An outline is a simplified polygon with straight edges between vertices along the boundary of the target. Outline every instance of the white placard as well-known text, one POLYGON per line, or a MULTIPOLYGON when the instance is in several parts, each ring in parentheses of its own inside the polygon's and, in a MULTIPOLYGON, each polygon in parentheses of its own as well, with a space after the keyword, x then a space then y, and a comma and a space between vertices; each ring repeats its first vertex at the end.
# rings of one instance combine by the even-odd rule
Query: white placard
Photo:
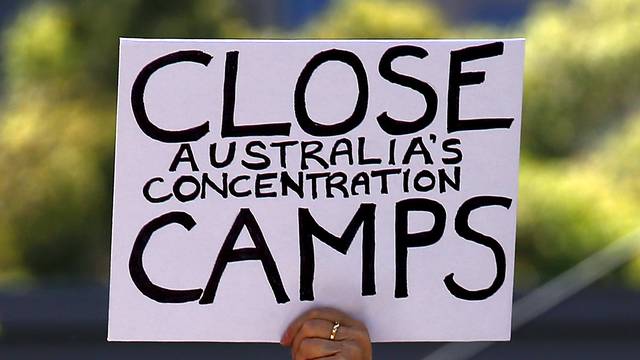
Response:
POLYGON ((116 158, 108 340, 277 342, 290 321, 306 309, 319 306, 337 307, 366 322, 373 341, 460 341, 509 339, 513 280, 524 40, 264 41, 122 39, 120 50, 116 158))

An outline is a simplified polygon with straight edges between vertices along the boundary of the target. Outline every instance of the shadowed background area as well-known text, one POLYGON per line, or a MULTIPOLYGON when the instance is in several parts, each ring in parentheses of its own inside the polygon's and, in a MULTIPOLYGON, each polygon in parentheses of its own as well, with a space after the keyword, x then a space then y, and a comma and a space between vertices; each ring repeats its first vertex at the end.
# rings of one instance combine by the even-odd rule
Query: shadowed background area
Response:
MULTIPOLYGON (((516 261, 516 286, 520 295, 542 285, 640 225, 640 160, 640 71, 640 1, 579 0, 550 2, 518 0, 449 1, 193 0, 189 1, 101 0, 0 1, 0 358, 81 358, 206 356, 214 358, 287 358, 287 352, 275 345, 183 344, 109 344, 105 342, 118 52, 118 37, 191 38, 451 38, 526 37, 525 86, 516 261)), ((608 355, 623 359, 635 357, 634 329, 640 327, 640 257, 632 256, 589 288, 514 333, 512 343, 490 347, 474 358, 484 359, 560 357, 598 359, 608 355)), ((423 358, 439 344, 385 344, 376 346, 375 358, 423 358)))

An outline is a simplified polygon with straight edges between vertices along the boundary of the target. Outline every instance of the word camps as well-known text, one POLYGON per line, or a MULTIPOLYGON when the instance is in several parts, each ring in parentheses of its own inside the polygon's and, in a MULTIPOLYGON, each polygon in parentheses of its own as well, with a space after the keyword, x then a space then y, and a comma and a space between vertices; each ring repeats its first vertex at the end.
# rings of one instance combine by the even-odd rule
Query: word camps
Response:
MULTIPOLYGON (((301 129, 309 135, 320 137, 342 135, 354 129, 364 120, 368 104, 369 91, 366 71, 358 56, 352 52, 338 49, 330 49, 318 53, 309 60, 299 75, 294 91, 294 104, 296 120, 301 129), (343 62, 353 70, 358 84, 358 94, 353 113, 347 119, 331 124, 321 124, 310 118, 306 106, 306 90, 311 77, 320 66, 331 61, 343 62)), ((145 271, 142 261, 144 251, 154 232, 170 224, 179 224, 188 231, 196 225, 194 218, 186 212, 174 211, 159 216, 143 226, 134 242, 129 261, 129 272, 134 283, 145 296, 162 303, 180 303, 197 301, 201 304, 213 303, 220 280, 228 263, 253 260, 260 260, 278 304, 290 301, 282 283, 278 269, 259 224, 250 209, 242 207, 226 236, 204 289, 168 289, 153 283, 145 271), (255 247, 234 249, 241 231, 246 228, 255 247)), ((376 203, 362 203, 340 237, 334 235, 319 224, 307 208, 298 208, 300 259, 300 301, 314 300, 313 285, 315 263, 313 239, 318 239, 342 254, 346 254, 358 231, 362 227, 362 296, 376 295, 374 269, 376 203)), ((395 241, 396 255, 395 298, 407 297, 407 257, 409 248, 429 246, 437 242, 443 236, 447 217, 445 207, 436 201, 424 198, 412 198, 397 202, 395 208, 395 241), (408 223, 411 211, 429 213, 434 217, 434 226, 428 231, 410 233, 408 223)), ((462 64, 469 61, 500 56, 505 49, 502 41, 450 51, 447 117, 447 132, 509 128, 514 118, 459 119, 460 87, 482 84, 485 79, 485 71, 462 72, 462 64)), ((188 129, 172 130, 159 128, 148 118, 143 99, 147 82, 154 73, 169 65, 184 62, 194 62, 207 66, 214 57, 202 51, 189 50, 175 52, 154 60, 142 69, 132 86, 131 101, 135 118, 141 130, 152 139, 167 143, 185 143, 199 140, 210 131, 209 121, 188 129)), ((471 228, 469 222, 470 213, 482 207, 497 206, 509 209, 513 200, 504 196, 475 196, 462 203, 455 216, 455 231, 460 237, 488 248, 493 252, 496 266, 495 278, 488 287, 481 289, 466 289, 455 282, 453 273, 448 274, 443 281, 450 293, 457 298, 468 300, 483 300, 496 293, 505 281, 506 263, 504 250, 498 241, 471 228)), ((429 84, 413 77, 395 72, 391 65, 395 59, 408 56, 422 59, 429 55, 424 48, 412 45, 397 45, 389 48, 381 57, 378 69, 380 76, 389 82, 415 90, 424 96, 426 107, 423 115, 413 121, 392 119, 385 111, 377 116, 377 121, 382 130, 391 135, 412 134, 432 124, 437 110, 437 94, 429 84)), ((286 136, 290 134, 291 123, 240 125, 234 123, 235 101, 239 51, 226 52, 221 133, 222 138, 254 136, 286 136)))

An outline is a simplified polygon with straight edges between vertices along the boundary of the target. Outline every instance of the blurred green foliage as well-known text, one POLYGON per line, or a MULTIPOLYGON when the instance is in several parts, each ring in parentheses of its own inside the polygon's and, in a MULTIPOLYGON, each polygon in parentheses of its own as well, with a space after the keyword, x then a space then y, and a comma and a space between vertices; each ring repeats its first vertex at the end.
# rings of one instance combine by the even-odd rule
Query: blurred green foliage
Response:
MULTIPOLYGON (((640 73, 634 69, 640 59, 640 3, 636 0, 576 0, 564 5, 543 4, 535 8, 518 29, 494 29, 485 25, 453 28, 437 8, 415 1, 336 1, 330 9, 295 34, 280 33, 276 36, 339 38, 435 38, 459 36, 522 36, 527 37, 524 111, 516 274, 521 285, 532 285, 549 278, 640 225, 640 164, 635 155, 640 152, 640 73)), ((35 3, 24 11, 3 35, 1 55, 5 97, 0 105, 0 271, 0 280, 65 278, 105 278, 109 252, 110 222, 118 37, 218 38, 260 36, 261 32, 248 28, 227 2, 211 0, 177 1, 125 0, 62 0, 35 3)), ((640 284, 640 261, 634 262, 623 274, 625 282, 640 284)))
POLYGON ((591 154, 587 164, 604 174, 615 182, 615 186, 628 196, 635 201, 640 201, 640 159, 637 158, 640 156, 640 110, 627 118, 622 126, 611 132, 606 136, 604 141, 599 145, 599 149, 591 154))
MULTIPOLYGON (((517 236, 517 274, 521 286, 534 285, 558 274, 608 243, 629 233, 639 226, 638 220, 639 210, 637 201, 630 200, 627 193, 621 191, 612 178, 605 176, 597 169, 580 163, 547 163, 523 159, 521 165, 517 236)), ((630 266, 624 274, 625 280, 633 280, 630 266)))
POLYGON ((526 93, 523 119, 523 143, 525 150, 539 156, 565 157, 590 150, 602 134, 620 125, 637 106, 640 89, 640 72, 634 70, 640 58, 640 2, 636 0, 578 0, 565 7, 546 3, 535 10, 525 21, 521 34, 527 37, 525 74, 526 93))

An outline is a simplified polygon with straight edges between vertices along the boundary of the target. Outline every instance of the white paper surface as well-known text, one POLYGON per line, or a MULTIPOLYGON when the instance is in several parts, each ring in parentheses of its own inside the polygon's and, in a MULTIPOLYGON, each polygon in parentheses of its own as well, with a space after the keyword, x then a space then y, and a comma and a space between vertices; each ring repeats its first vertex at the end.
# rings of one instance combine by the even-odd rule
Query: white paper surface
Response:
MULTIPOLYGON (((445 341, 506 340, 510 338, 524 44, 524 40, 386 41, 288 41, 148 40, 122 39, 120 52, 114 206, 109 315, 109 341, 224 341, 277 342, 290 321, 305 310, 318 306, 334 306, 365 322, 374 341, 445 341), (342 135, 318 136, 305 132, 295 115, 294 94, 301 72, 313 57, 332 48, 353 54, 366 71, 366 113, 360 124, 342 135), (230 261, 223 272, 212 304, 200 304, 198 300, 179 303, 163 303, 144 294, 135 283, 130 269, 131 253, 142 228, 154 219, 174 211, 189 215, 196 223, 189 231, 179 224, 169 224, 152 232, 142 255, 142 267, 151 283, 170 290, 205 289, 229 229, 243 207, 254 215, 270 252, 289 302, 278 304, 260 260, 230 261), (363 296, 363 229, 359 228, 345 256, 314 236, 313 242, 315 265, 313 280, 314 301, 300 301, 301 265, 298 212, 305 208, 320 226, 336 236, 341 236, 361 204, 375 204, 375 248, 374 265, 375 295, 363 296), (503 54, 462 62, 461 73, 485 72, 482 84, 460 85, 459 118, 514 118, 510 127, 449 132, 447 128, 451 51, 495 43, 503 44, 503 54), (396 229, 396 203, 408 199, 430 199, 446 210, 444 225, 427 211, 408 212, 408 232, 417 233, 444 226, 443 235, 432 245, 407 248, 407 297, 397 298, 396 229), (143 89, 143 104, 150 123, 162 130, 184 130, 208 122, 209 131, 198 140, 167 143, 151 137, 138 125, 132 104, 132 87, 144 68, 159 58, 180 51, 198 51, 212 57, 208 65, 191 61, 179 61, 153 71, 143 89), (455 221, 461 205, 473 197, 492 196, 510 200, 510 206, 484 206, 471 211, 467 227, 498 242, 506 258, 504 281, 494 294, 480 301, 455 297, 443 281, 452 272, 457 285, 472 291, 488 288, 496 277, 497 259, 490 247, 464 238, 456 231, 455 221), (434 120, 420 131, 392 136, 383 130, 376 118, 385 111, 392 118, 412 123, 436 103, 427 103, 419 90, 384 79, 379 70, 382 56, 391 48, 403 45, 425 50, 429 56, 398 56, 391 61, 391 70, 429 85, 438 97, 434 120), (289 135, 221 137, 226 54, 237 51, 238 61, 236 78, 234 125, 290 123, 289 135), (148 197, 156 198, 172 194, 175 181, 185 175, 201 181, 205 173, 214 182, 236 179, 237 191, 251 191, 250 196, 223 198, 211 187, 186 183, 179 190, 187 196, 200 188, 196 198, 182 203, 173 195, 166 201, 151 203, 143 194, 148 183, 148 197), (304 198, 289 190, 288 196, 282 196, 281 173, 286 172, 297 182, 300 170, 304 179, 310 174, 344 172, 348 197, 335 187, 328 198, 324 177, 317 178, 317 198, 312 198, 312 180, 304 180, 304 198), (301 141, 321 141, 323 148, 317 155, 329 163, 326 169, 311 159, 306 170, 301 170, 301 141), (349 155, 335 156, 335 166, 330 163, 331 149, 339 139, 349 139, 355 164, 349 165, 349 155), (423 154, 412 155, 408 164, 401 163, 413 138, 419 138, 434 163, 426 164, 423 154), (218 169, 210 164, 211 144, 216 144, 218 162, 224 159, 231 143, 236 143, 235 157, 229 165, 218 169), (446 183, 441 193, 439 169, 453 179, 456 166, 460 172, 459 191, 446 183), (370 174, 387 168, 401 173, 388 176, 388 194, 382 194, 381 178, 370 174), (358 138, 364 138, 364 157, 381 159, 381 163, 358 165, 358 138), (182 145, 187 143, 199 170, 194 171, 185 148, 174 172, 169 170, 182 145), (352 179, 362 171, 369 177, 369 195, 362 184, 351 190, 352 179), (256 197, 256 177, 263 173, 264 193, 276 192, 276 197, 256 197), (263 170, 247 169, 242 162, 261 163, 266 155, 271 164, 263 170), (251 148, 264 157, 246 155, 246 145, 255 140, 266 146, 251 148), (286 167, 281 165, 279 142, 293 141, 286 149, 286 167), (460 150, 462 157, 446 165, 442 159, 458 157, 452 149, 460 150), (423 170, 422 177, 416 190, 413 177, 423 170), (395 161, 389 155, 394 141, 395 161), (436 180, 431 190, 429 174, 436 180), (403 180, 408 170, 407 190, 403 180)), ((353 113, 360 89, 352 65, 331 59, 319 65, 311 75, 304 97, 309 118, 326 125, 341 123, 353 113)), ((234 249, 256 247, 246 228, 242 229, 234 249)), ((337 149, 346 149, 346 140, 337 149)))

